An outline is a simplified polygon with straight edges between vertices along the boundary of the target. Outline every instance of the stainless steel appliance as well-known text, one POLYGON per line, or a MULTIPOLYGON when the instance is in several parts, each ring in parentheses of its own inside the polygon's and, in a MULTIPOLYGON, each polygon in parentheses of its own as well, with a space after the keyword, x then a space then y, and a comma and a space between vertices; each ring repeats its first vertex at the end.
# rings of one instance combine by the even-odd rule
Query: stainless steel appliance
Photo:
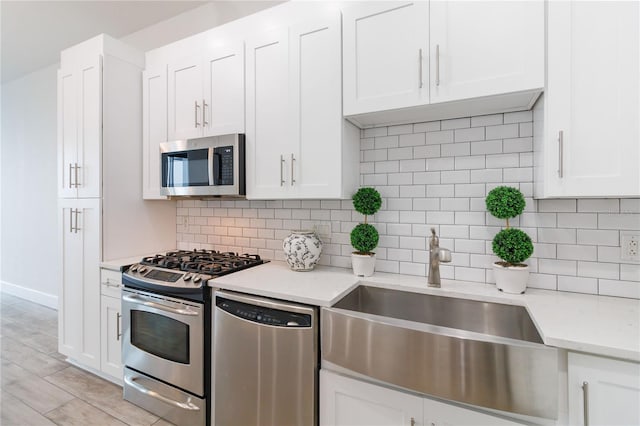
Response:
POLYGON ((243 133, 161 143, 160 147, 161 163, 161 194, 171 196, 242 196, 246 195, 245 172, 245 139, 243 133))
POLYGON ((317 424, 318 351, 318 339, 317 308, 219 290, 214 292, 215 303, 214 314, 214 343, 216 350, 214 361, 214 392, 213 423, 217 425, 232 426, 258 425, 263 426, 297 426, 317 424))
POLYGON ((211 398, 211 327, 212 309, 210 281, 216 277, 261 264, 262 260, 256 255, 224 253, 208 250, 179 251, 143 258, 140 263, 131 266, 123 275, 124 288, 122 295, 123 328, 124 398, 156 414, 177 425, 209 425, 211 398))

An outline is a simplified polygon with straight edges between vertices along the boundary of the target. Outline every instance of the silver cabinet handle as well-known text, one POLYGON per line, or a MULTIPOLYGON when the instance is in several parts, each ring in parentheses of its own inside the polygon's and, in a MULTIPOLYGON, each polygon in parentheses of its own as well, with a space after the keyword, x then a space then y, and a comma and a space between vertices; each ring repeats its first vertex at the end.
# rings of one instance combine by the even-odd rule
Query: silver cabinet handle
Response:
POLYGON ((293 152, 291 155, 291 185, 292 187, 295 183, 294 174, 294 162, 295 160, 293 152))
POLYGON ((193 311, 192 310, 175 308, 154 302, 146 301, 139 297, 134 295, 127 295, 123 297, 123 301, 134 303, 153 308, 172 313, 189 316, 199 316, 199 312, 193 311))
POLYGON ((173 400, 162 395, 156 392, 146 388, 139 384, 135 382, 136 378, 132 378, 125 375, 124 380, 126 384, 132 387, 141 393, 156 399, 173 406, 179 408, 190 411, 198 411, 201 409, 193 403, 191 403, 190 398, 185 402, 181 402, 173 400))
POLYGON ((76 187, 80 187, 78 176, 78 169, 81 168, 77 163, 75 163, 74 170, 75 181, 74 186, 76 187))
POLYGON ((588 391, 588 382, 584 381, 582 385, 583 395, 583 416, 584 426, 589 426, 589 409, 588 402, 589 404, 588 391))
POLYGON ((69 163, 69 180, 68 178, 69 184, 69 188, 71 188, 73 187, 72 182, 72 171, 73 167, 71 163, 69 163))
POLYGON ((107 278, 107 280, 102 282, 102 284, 107 286, 108 287, 122 288, 122 284, 116 281, 114 281, 109 278, 107 278))
POLYGON ((197 101, 194 101, 195 105, 194 111, 195 117, 195 128, 196 128, 201 124, 199 123, 198 122, 198 108, 200 108, 197 101))
POLYGON ((119 341, 121 336, 120 325, 120 320, 121 316, 120 312, 116 312, 116 333, 117 341, 119 341))
POLYGON ((283 155, 281 155, 280 158, 280 186, 284 186, 285 181, 284 178, 283 166, 285 161, 283 155))
POLYGON ((73 233, 74 228, 73 227, 73 218, 74 210, 76 209, 70 209, 69 212, 70 223, 69 224, 69 229, 70 233, 73 233))
POLYGON ((206 107, 208 106, 205 101, 205 99, 203 99, 202 116, 202 123, 203 127, 209 124, 206 120, 206 107))
POLYGON ((418 68, 419 74, 419 88, 422 88, 423 86, 423 75, 422 77, 423 71, 423 51, 421 47, 419 50, 419 70, 418 68))
POLYGON ((559 178, 563 178, 563 131, 561 130, 558 135, 558 141, 559 157, 558 174, 559 178))
POLYGON ((436 75, 435 78, 436 82, 436 86, 440 86, 440 51, 439 44, 437 44, 436 47, 435 59, 436 63, 435 70, 436 75))
POLYGON ((81 209, 75 209, 75 224, 74 233, 76 233, 82 229, 78 227, 78 215, 82 214, 83 213, 79 210, 81 209))

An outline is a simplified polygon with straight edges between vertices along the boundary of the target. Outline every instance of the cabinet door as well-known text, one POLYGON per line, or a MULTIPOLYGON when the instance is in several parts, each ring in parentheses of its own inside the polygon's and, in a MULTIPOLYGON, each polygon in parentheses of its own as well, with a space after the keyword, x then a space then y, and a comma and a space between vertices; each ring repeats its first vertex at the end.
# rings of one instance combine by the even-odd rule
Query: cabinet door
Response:
POLYGON ((377 426, 420 425, 423 415, 423 401, 420 397, 364 382, 336 374, 325 370, 320 370, 320 414, 319 425, 324 426, 377 426))
POLYGON ((640 425, 640 364, 575 353, 569 353, 568 360, 569 420, 571 425, 579 425, 588 424, 593 426, 602 425, 640 425), (588 420, 583 417, 587 414, 588 420))
POLYGON ((100 222, 100 199, 59 199, 59 235, 61 272, 58 297, 59 305, 58 337, 59 343, 59 352, 68 356, 87 366, 100 369, 100 272, 99 265, 101 257, 100 222))
POLYGON ((123 372, 121 361, 121 299, 117 298, 102 296, 101 301, 101 371, 121 380, 123 372))
POLYGON ((582 196, 621 197, 640 195, 640 143, 640 78, 640 4, 636 2, 548 2, 548 72, 545 96, 545 122, 546 132, 544 161, 547 196, 578 197, 582 196))
POLYGON ((78 75, 79 93, 77 123, 78 140, 77 197, 82 198, 95 198, 101 196, 102 159, 102 56, 98 56, 78 65, 78 75))
POLYGON ((202 87, 202 66, 201 57, 194 57, 185 59, 169 64, 168 69, 168 140, 175 140, 199 137, 203 136, 202 87))
POLYGON ((286 153, 290 162, 291 175, 288 183, 294 190, 298 198, 322 198, 339 197, 341 190, 341 170, 328 171, 327 165, 342 165, 342 116, 340 107, 341 95, 340 13, 335 11, 328 15, 291 27, 290 82, 290 96, 293 151, 286 153))
POLYGON ((75 168, 77 165, 77 150, 78 84, 78 74, 73 69, 63 68, 58 71, 58 91, 57 95, 58 113, 57 120, 58 126, 57 130, 58 134, 58 196, 65 198, 75 198, 77 195, 77 190, 75 178, 75 168))
POLYGON ((544 85, 544 3, 540 0, 522 2, 488 1, 477 2, 469 1, 430 1, 430 102, 434 103, 534 89, 542 89, 544 85))
POLYGON ((453 426, 500 426, 521 425, 528 424, 509 419, 503 418, 450 404, 439 402, 428 398, 424 398, 424 425, 453 426))
POLYGON ((160 194, 161 179, 160 172, 160 151, 159 144, 167 141, 167 71, 166 67, 155 70, 144 70, 143 75, 143 199, 167 199, 167 197, 160 194))
POLYGON ((204 85, 203 114, 204 135, 209 136, 236 133, 244 133, 244 103, 245 99, 244 86, 244 45, 241 41, 210 49, 204 61, 204 85))
POLYGON ((429 102, 428 58, 429 2, 423 1, 413 2, 367 2, 345 9, 343 14, 344 102, 344 114, 346 115, 399 108, 425 104, 429 102))
POLYGON ((281 29, 254 37, 246 42, 247 62, 247 117, 246 140, 247 198, 283 198, 290 183, 289 169, 290 161, 287 153, 291 153, 289 108, 288 103, 288 29, 281 29))

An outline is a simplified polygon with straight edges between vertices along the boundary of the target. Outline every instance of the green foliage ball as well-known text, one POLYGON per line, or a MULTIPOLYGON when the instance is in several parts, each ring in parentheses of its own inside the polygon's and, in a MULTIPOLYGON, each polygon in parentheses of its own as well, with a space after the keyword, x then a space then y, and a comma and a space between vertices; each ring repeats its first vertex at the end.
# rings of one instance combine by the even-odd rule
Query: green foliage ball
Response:
POLYGON ((496 218, 503 219, 514 218, 523 212, 526 204, 525 200, 521 192, 516 188, 504 186, 499 186, 490 191, 487 196, 485 201, 487 210, 496 218))
POLYGON ((377 247, 379 236, 378 232, 374 226, 370 224, 358 224, 352 231, 350 235, 352 246, 361 254, 367 254, 377 247))
POLYGON ((376 189, 368 187, 362 187, 352 196, 353 203, 355 210, 364 215, 372 215, 376 213, 381 206, 382 201, 381 197, 379 193, 376 189))
POLYGON ((532 255, 534 249, 531 239, 524 231, 513 228, 507 228, 499 232, 493 239, 492 246, 493 252, 500 258, 506 262, 513 265, 522 263, 532 255))

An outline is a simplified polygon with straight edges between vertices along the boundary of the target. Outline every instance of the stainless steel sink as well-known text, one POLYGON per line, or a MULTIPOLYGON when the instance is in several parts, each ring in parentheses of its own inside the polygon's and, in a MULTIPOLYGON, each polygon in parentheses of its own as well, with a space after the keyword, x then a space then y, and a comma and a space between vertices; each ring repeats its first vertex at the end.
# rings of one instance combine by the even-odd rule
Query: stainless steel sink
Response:
POLYGON ((407 292, 360 285, 332 307, 321 309, 322 324, 321 339, 323 360, 374 379, 424 394, 484 407, 522 414, 553 419, 557 418, 558 382, 558 350, 544 344, 525 307, 407 292))

